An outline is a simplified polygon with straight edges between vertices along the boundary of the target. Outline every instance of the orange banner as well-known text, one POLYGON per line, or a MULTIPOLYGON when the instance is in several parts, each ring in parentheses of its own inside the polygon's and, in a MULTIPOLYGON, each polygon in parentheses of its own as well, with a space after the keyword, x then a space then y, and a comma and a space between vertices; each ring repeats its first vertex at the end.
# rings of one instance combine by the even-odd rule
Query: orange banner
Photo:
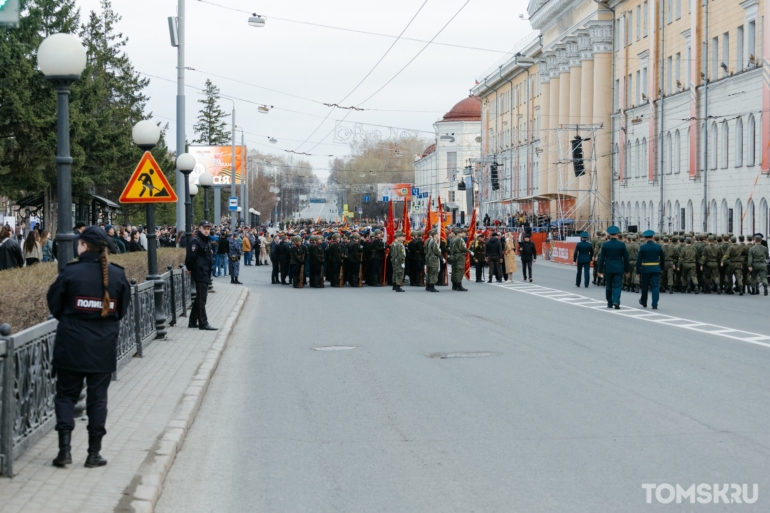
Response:
POLYGON ((556 241, 552 243, 552 261, 558 263, 573 265, 573 256, 575 248, 577 244, 576 242, 564 242, 556 241))

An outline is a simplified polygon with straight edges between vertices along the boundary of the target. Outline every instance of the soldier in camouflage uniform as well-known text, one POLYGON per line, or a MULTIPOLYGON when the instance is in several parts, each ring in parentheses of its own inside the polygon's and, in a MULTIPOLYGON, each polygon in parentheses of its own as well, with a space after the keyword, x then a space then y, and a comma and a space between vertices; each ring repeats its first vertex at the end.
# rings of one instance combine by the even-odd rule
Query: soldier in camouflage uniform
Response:
POLYGON ((759 294, 759 284, 762 284, 764 291, 764 296, 768 296, 768 281, 767 276, 768 248, 761 244, 762 237, 756 234, 754 238, 754 243, 749 250, 748 255, 748 267, 751 273, 752 286, 754 287, 754 295, 759 294))
POLYGON ((696 295, 700 293, 699 284, 696 270, 698 262, 697 250, 695 248, 692 243, 692 238, 688 237, 685 240, 685 245, 682 249, 680 255, 680 263, 682 275, 682 283, 687 293, 691 292, 691 283, 696 295))
POLYGON ((231 283, 238 284, 243 284, 238 280, 240 267, 240 260, 242 253, 242 243, 238 241, 238 238, 234 232, 230 237, 229 246, 230 246, 228 255, 229 259, 229 268, 231 276, 231 283))
POLYGON ((438 280, 438 276, 440 267, 441 253, 438 241, 438 232, 434 229, 429 232, 429 236, 425 245, 425 250, 427 270, 426 277, 426 291, 433 292, 439 292, 435 287, 438 280))
POLYGON ((465 254, 471 254, 470 250, 466 248, 466 244, 463 238, 467 233, 466 229, 460 228, 455 230, 455 235, 452 239, 450 245, 450 262, 452 267, 451 278, 453 286, 451 290, 462 291, 468 291, 462 285, 462 281, 465 271, 465 254))
POLYGON ((405 233, 398 231, 394 234, 395 238, 390 247, 390 256, 392 267, 392 279, 393 285, 392 290, 399 292, 405 292, 405 290, 400 287, 403 285, 405 272, 406 249, 403 243, 405 239, 405 233))
MULTIPOLYGON (((635 271, 635 265, 633 265, 630 270, 630 274, 624 275, 624 290, 629 291, 636 292, 636 287, 638 284, 638 276, 635 271)), ((636 262, 637 256, 639 249, 639 245, 635 234, 629 234, 629 242, 626 244, 629 255, 629 262, 636 262)))
POLYGON ((598 276, 598 257, 600 253, 601 245, 604 238, 604 231, 597 231, 596 236, 592 239, 591 243, 593 248, 593 253, 594 257, 593 262, 593 285, 600 285, 601 280, 598 276))
POLYGON ((716 237, 711 234, 708 238, 708 243, 704 248, 701 256, 700 265, 703 273, 704 285, 704 292, 709 294, 716 289, 718 295, 722 293, 719 281, 719 273, 718 269, 722 256, 720 247, 716 243, 716 237))
POLYGON ((700 233, 695 235, 693 246, 696 250, 697 254, 698 264, 696 268, 696 271, 698 275, 698 282, 700 285, 701 290, 705 292, 705 288, 707 285, 707 281, 705 278, 705 273, 702 271, 700 263, 703 255, 703 251, 707 244, 706 241, 706 235, 700 233))
POLYGON ((731 243, 727 246, 727 250, 723 255, 720 265, 725 271, 725 281, 724 286, 726 294, 730 295, 734 295, 733 278, 735 276, 735 284, 737 287, 739 295, 743 296, 743 289, 742 266, 743 263, 741 246, 737 244, 737 238, 733 236, 729 239, 731 243))
POLYGON ((741 249, 742 261, 742 266, 741 268, 743 281, 743 285, 744 293, 746 288, 751 286, 751 280, 750 273, 748 269, 748 253, 750 249, 751 245, 746 243, 745 240, 746 239, 743 235, 739 235, 739 245, 741 249))
MULTIPOLYGON (((669 249, 672 267, 673 281, 671 293, 674 291, 680 292, 680 262, 679 264, 681 250, 681 246, 679 243, 679 235, 676 233, 670 237, 670 245, 669 249)), ((666 261, 668 262, 668 257, 666 261)))

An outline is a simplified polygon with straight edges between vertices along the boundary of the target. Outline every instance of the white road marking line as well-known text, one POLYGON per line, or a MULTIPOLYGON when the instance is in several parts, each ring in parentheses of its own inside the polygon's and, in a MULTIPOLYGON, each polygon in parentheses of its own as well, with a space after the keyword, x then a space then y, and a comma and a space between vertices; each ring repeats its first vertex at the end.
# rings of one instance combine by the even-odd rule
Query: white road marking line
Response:
POLYGON ((579 295, 574 293, 535 285, 520 283, 491 284, 502 288, 560 302, 571 305, 598 310, 603 310, 608 313, 641 320, 713 335, 770 348, 770 336, 682 318, 631 307, 623 306, 618 310, 607 308, 604 301, 579 295))

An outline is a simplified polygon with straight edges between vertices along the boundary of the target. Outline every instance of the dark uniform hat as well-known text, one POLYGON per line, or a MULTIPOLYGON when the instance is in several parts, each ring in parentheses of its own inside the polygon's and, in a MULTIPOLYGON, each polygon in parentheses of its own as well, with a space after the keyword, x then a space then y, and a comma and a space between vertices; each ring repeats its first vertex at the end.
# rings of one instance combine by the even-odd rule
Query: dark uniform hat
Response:
POLYGON ((612 235, 617 235, 620 231, 618 227, 613 225, 613 226, 608 227, 607 232, 607 234, 612 235))
POLYGON ((210 222, 206 220, 203 220, 199 222, 199 227, 210 227, 212 226, 210 222))
POLYGON ((299 236, 296 236, 292 237, 292 242, 293 242, 298 244, 302 242, 302 238, 299 236))
POLYGON ((580 237, 583 238, 589 238, 589 234, 586 232, 584 231, 580 233, 580 237))
POLYGON ((106 231, 96 226, 87 226, 79 236, 78 239, 82 239, 84 243, 87 243, 97 247, 106 246, 108 243, 108 236, 106 231))
POLYGON ((429 231, 429 235, 431 236, 435 236, 438 233, 436 229, 432 229, 429 231))
POLYGON ((655 234, 653 230, 648 230, 644 232, 643 232, 642 236, 646 238, 649 237, 653 237, 655 234))

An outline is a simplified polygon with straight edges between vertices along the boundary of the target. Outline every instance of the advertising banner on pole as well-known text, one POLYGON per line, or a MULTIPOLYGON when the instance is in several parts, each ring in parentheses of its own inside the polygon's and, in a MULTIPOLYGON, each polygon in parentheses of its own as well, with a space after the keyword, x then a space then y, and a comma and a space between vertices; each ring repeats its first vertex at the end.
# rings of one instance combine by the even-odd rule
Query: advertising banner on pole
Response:
POLYGON ((377 201, 382 202, 386 202, 391 200, 395 202, 408 201, 412 201, 412 191, 413 185, 406 183, 400 183, 396 184, 377 184, 377 201))
MULTIPOLYGON (((199 186, 198 178, 203 172, 208 171, 214 178, 214 185, 230 185, 232 182, 232 146, 197 146, 191 145, 188 149, 188 153, 192 154, 196 159, 197 164, 190 176, 191 182, 199 186)), ((236 173, 237 184, 239 184, 242 176, 245 173, 247 149, 245 146, 236 146, 236 173)))

